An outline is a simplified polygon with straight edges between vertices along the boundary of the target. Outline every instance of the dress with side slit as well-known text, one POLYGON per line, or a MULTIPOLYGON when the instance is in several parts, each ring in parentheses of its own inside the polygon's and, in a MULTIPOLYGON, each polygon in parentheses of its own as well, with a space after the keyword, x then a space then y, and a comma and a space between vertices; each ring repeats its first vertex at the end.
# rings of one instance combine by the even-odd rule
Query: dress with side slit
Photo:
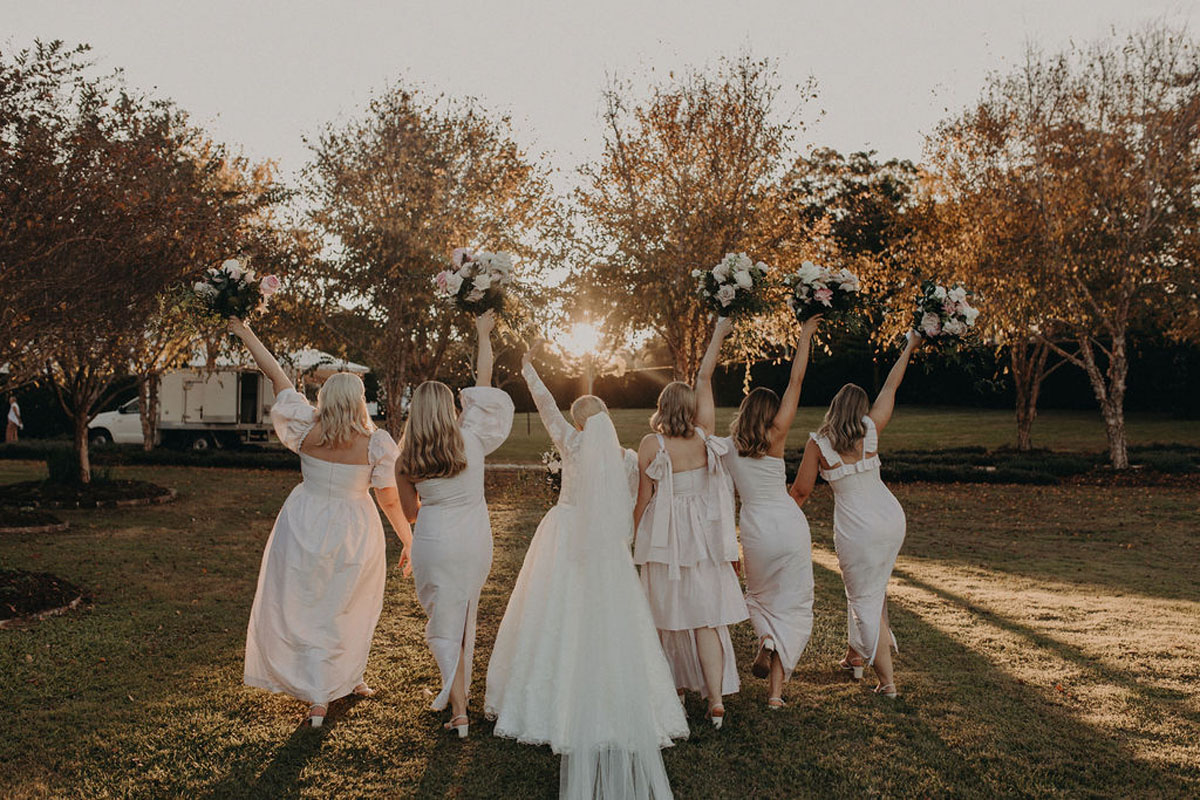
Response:
POLYGON ((461 392, 462 411, 459 422, 464 444, 467 467, 452 477, 426 479, 415 483, 421 504, 413 530, 412 567, 417 597, 427 615, 426 640, 439 668, 442 686, 431 704, 434 711, 443 709, 448 705, 450 689, 462 657, 467 694, 470 689, 479 596, 492 564, 492 535, 484 491, 484 458, 506 441, 512 425, 514 405, 508 394, 492 387, 470 387, 461 392))
MULTIPOLYGON (((834 496, 834 543, 844 582, 847 600, 849 645, 871 665, 875 659, 888 583, 906 533, 905 514, 900 504, 881 479, 877 432, 873 420, 869 416, 862 418, 866 429, 858 461, 846 464, 827 438, 810 434, 830 468, 820 470, 820 474, 831 486, 834 496)), ((888 631, 890 643, 896 647, 895 635, 888 631)))

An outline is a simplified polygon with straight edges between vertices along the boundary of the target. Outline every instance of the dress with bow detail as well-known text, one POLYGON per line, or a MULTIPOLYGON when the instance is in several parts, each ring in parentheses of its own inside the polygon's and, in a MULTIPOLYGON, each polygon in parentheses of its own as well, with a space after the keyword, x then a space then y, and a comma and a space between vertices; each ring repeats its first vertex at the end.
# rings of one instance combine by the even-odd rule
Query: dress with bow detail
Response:
POLYGON ((716 628, 725 654, 722 694, 735 693, 740 686, 728 626, 749 618, 732 562, 738 560, 731 481, 721 462, 727 445, 696 428, 706 445, 707 467, 675 472, 662 435, 658 436, 659 449, 645 473, 655 482, 655 491, 638 524, 633 561, 641 567, 641 582, 646 592, 664 650, 671 665, 677 688, 707 693, 695 641, 695 628, 716 628))

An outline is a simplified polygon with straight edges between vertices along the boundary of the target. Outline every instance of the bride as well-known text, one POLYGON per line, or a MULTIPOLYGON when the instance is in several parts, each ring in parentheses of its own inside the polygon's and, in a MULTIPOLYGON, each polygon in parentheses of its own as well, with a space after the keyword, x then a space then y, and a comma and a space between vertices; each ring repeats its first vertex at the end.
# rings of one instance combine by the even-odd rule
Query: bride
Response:
POLYGON ((589 394, 577 399, 571 409, 574 425, 564 417, 531 363, 539 341, 523 357, 523 372, 542 420, 564 461, 559 502, 545 515, 532 540, 500 627, 488 669, 485 709, 496 721, 495 734, 530 744, 546 744, 563 757, 560 774, 560 797, 588 800, 661 800, 672 795, 659 749, 689 735, 686 719, 631 557, 633 490, 637 476, 636 456, 621 447, 603 401, 589 394))

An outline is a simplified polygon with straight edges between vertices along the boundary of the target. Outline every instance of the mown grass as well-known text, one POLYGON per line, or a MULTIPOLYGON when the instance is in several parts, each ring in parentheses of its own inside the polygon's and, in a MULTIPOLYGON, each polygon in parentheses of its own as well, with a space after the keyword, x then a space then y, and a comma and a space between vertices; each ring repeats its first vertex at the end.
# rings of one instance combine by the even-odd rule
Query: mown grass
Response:
MULTIPOLYGON (((664 753, 677 797, 1186 797, 1200 793, 1200 573, 1200 499, 1187 489, 905 485, 895 488, 908 513, 909 534, 893 586, 901 699, 891 704, 844 680, 831 666, 844 648, 845 603, 831 545, 829 489, 820 488, 806 510, 814 529, 817 593, 815 633, 787 692, 789 708, 768 713, 763 685, 743 670, 743 691, 730 699, 728 724, 718 734, 705 726, 699 701, 689 699, 693 736, 664 753)), ((557 759, 547 750, 496 739, 478 716, 466 743, 442 735, 439 716, 426 710, 438 674, 421 638, 424 620, 409 583, 393 570, 368 672, 379 698, 337 704, 325 729, 300 728, 303 705, 240 686, 244 632, 261 552, 274 514, 297 476, 275 471, 121 468, 116 475, 158 481, 181 491, 175 504, 142 509, 62 512, 73 528, 65 534, 0 538, 0 567, 51 571, 89 589, 96 601, 91 609, 0 634, 0 682, 7 705, 7 733, 0 740, 0 797, 456 797, 553 798, 557 792, 557 759)), ((474 708, 481 702, 487 655, 530 536, 551 499, 536 474, 491 473, 488 481, 497 548, 481 607, 474 708)), ((42 465, 0 462, 0 481, 30 479, 42 465)), ((745 624, 734 631, 740 665, 749 667, 754 639, 745 624)))
MULTIPOLYGON (((898 407, 881 443, 883 453, 899 450, 940 450, 953 447, 978 446, 986 448, 1016 447, 1016 430, 1012 410, 903 406, 898 407)), ((1033 431, 1034 447, 1079 452, 1103 452, 1107 447, 1102 419, 1097 411, 1040 411, 1033 431)), ((1200 420, 1177 420, 1166 415, 1130 414, 1127 421, 1130 444, 1172 443, 1200 445, 1200 420)), ((509 440, 491 457, 494 461, 519 463, 538 462, 542 452, 550 447, 549 439, 536 414, 518 413, 509 440)), ((642 436, 649 432, 648 421, 653 409, 613 409, 612 416, 622 442, 627 446, 636 447, 642 436)), ((809 432, 817 429, 825 411, 825 407, 801 407, 788 438, 788 449, 803 448, 809 432)), ((717 409, 717 433, 726 435, 736 408, 717 409)))

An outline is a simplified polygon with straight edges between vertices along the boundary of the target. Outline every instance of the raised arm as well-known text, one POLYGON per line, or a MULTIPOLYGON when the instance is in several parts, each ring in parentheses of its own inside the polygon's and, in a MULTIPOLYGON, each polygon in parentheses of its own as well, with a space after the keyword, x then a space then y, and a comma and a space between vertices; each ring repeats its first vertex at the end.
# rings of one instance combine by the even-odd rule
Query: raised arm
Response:
POLYGON ((727 317, 719 317, 716 322, 710 342, 700 365, 695 384, 697 399, 697 407, 696 424, 711 435, 715 429, 715 404, 712 386, 712 378, 723 342, 732 329, 732 324, 727 317))
POLYGON ((564 449, 566 438, 575 428, 561 412, 552 394, 541 380, 532 363, 533 357, 541 350, 544 340, 538 338, 528 348, 522 359, 522 374, 526 381, 542 421, 555 445, 561 453, 564 449))
POLYGON ((921 341, 921 337, 914 331, 910 330, 907 334, 906 344, 899 358, 888 374, 883 387, 876 398, 868 414, 875 424, 876 429, 881 432, 891 419, 894 409, 896 392, 902 381, 912 354, 921 341))
POLYGON ((489 311, 476 317, 476 327, 478 335, 478 349, 476 367, 476 387, 491 387, 494 361, 493 351, 490 336, 495 326, 495 316, 494 311, 489 311))
POLYGON ((780 407, 772 424, 771 436, 773 448, 781 447, 787 436, 797 412, 803 382, 810 356, 812 338, 820 322, 820 314, 806 320, 801 327, 801 336, 793 360, 788 385, 781 399, 780 407))
POLYGON ((241 320, 235 317, 229 320, 229 330, 240 338, 247 347, 259 368, 272 382, 275 394, 279 394, 285 390, 295 388, 277 360, 246 324, 241 320))
POLYGON ((802 506, 811 494, 814 488, 820 465, 820 452, 818 444, 810 439, 807 443, 795 480, 790 488, 789 493, 798 505, 802 506))

